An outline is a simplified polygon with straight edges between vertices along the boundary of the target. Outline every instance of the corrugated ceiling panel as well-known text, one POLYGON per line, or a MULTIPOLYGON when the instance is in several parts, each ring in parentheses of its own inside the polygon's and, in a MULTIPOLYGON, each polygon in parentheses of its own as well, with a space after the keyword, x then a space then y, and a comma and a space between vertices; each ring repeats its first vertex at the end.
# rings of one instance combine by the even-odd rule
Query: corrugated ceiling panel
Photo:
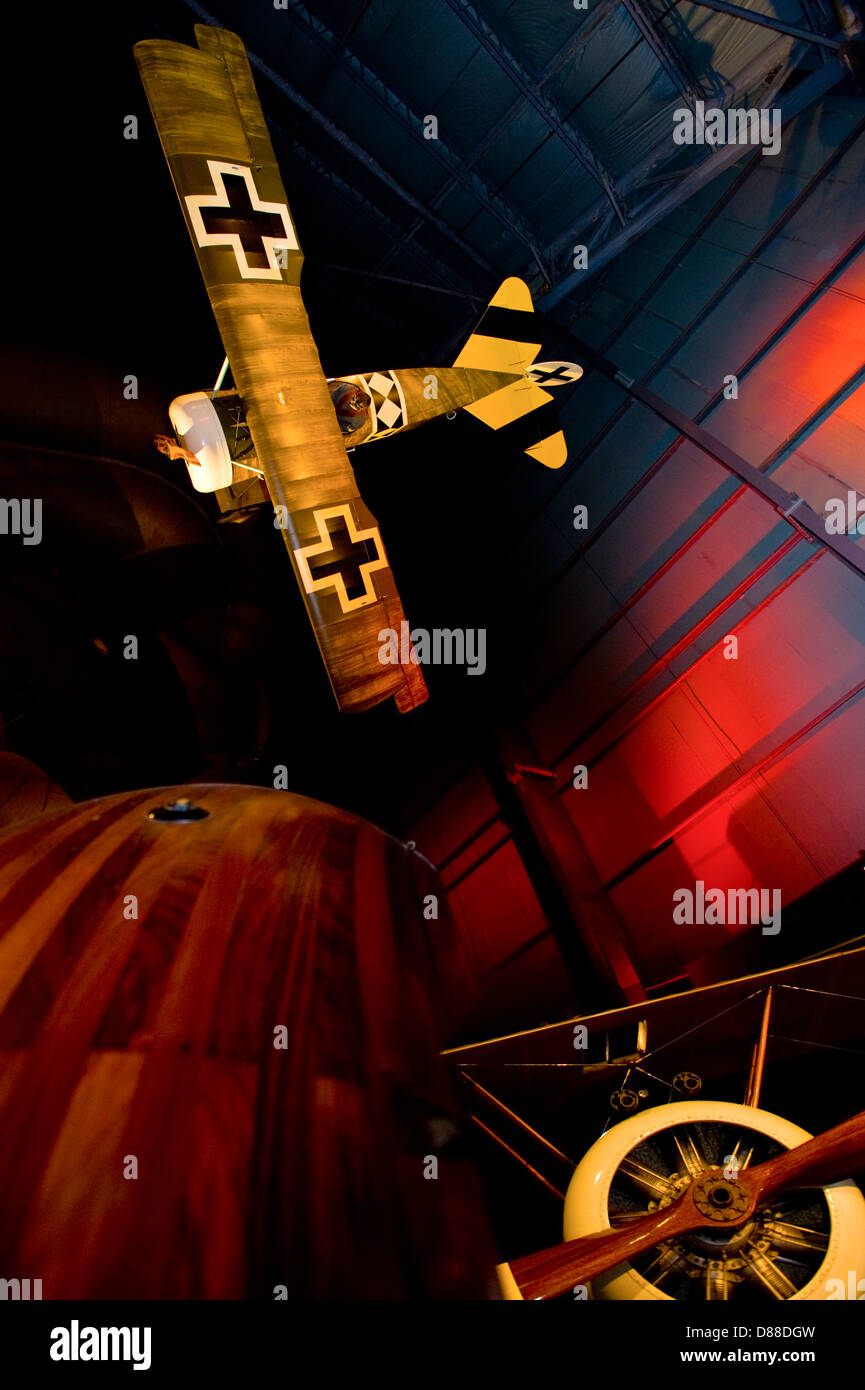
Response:
POLYGON ((549 84, 549 92, 565 115, 574 112, 578 122, 580 118, 579 106, 641 42, 641 37, 630 21, 623 5, 616 5, 575 56, 552 77, 549 84))
POLYGON ((597 142, 607 166, 617 176, 622 175, 649 152, 663 138, 669 135, 671 156, 675 151, 672 141, 673 124, 672 112, 683 103, 647 43, 635 45, 628 55, 592 93, 583 100, 578 110, 581 125, 591 140, 597 142))
MULTIPOLYGON (((767 51, 779 36, 770 30, 690 3, 662 6, 652 0, 651 7, 664 34, 680 53, 691 71, 699 77, 708 97, 729 94, 736 76, 749 64, 767 51)), ((803 15, 797 0, 773 0, 772 5, 764 13, 774 14, 790 23, 802 25, 803 15)), ((786 39, 775 62, 784 60, 792 48, 795 40, 786 39)), ((743 0, 743 8, 762 8, 743 0)))
POLYGON ((780 485, 803 496, 821 513, 828 497, 839 497, 839 482, 865 496, 865 386, 859 386, 795 451, 791 456, 773 470, 773 476, 780 485), (805 482, 802 471, 813 471, 820 475, 819 479, 809 479, 822 485, 822 490, 811 499, 803 489, 805 482))
POLYGON ((711 431, 752 463, 759 464, 816 409, 822 406, 865 361, 865 314, 861 305, 865 292, 865 254, 861 255, 830 291, 824 294, 781 340, 739 383, 738 400, 724 400, 711 415, 711 431))
POLYGON ((531 72, 539 72, 566 46, 579 37, 580 29, 589 28, 587 22, 591 11, 577 10, 571 4, 539 5, 536 0, 484 0, 484 11, 491 20, 495 20, 510 48, 521 54, 531 72))

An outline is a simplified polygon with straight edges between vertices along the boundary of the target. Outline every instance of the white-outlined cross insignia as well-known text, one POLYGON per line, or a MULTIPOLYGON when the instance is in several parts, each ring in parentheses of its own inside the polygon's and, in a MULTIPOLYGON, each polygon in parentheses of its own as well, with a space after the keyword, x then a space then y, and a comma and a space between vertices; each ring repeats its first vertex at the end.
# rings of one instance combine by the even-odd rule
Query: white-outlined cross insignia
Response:
POLYGON ((283 273, 276 256, 277 250, 299 250, 299 245, 286 203, 262 202, 256 188, 251 167, 208 159, 207 164, 215 192, 206 194, 185 196, 185 201, 196 239, 199 247, 226 246, 233 248, 242 279, 280 280, 283 273), (251 253, 267 259, 267 266, 251 265, 248 258, 251 253), (226 178, 243 181, 245 188, 226 189, 226 178), (213 230, 208 230, 208 222, 217 224, 213 230))
POLYGON ((364 530, 357 528, 349 503, 315 510, 313 516, 321 538, 320 542, 293 551, 306 592, 310 593, 335 588, 343 612, 349 612, 376 600, 376 595, 370 581, 371 573, 387 568, 388 563, 377 525, 364 530), (365 591, 356 598, 350 598, 340 564, 335 559, 328 572, 317 578, 313 575, 311 561, 316 557, 325 557, 334 551, 334 540, 328 525, 329 520, 337 516, 342 520, 353 548, 363 546, 365 542, 373 542, 377 558, 362 563, 350 562, 351 567, 356 569, 365 591))
POLYGON ((530 380, 546 389, 573 384, 583 376, 583 368, 577 364, 564 361, 554 361, 552 362, 537 362, 528 368, 526 374, 530 380))

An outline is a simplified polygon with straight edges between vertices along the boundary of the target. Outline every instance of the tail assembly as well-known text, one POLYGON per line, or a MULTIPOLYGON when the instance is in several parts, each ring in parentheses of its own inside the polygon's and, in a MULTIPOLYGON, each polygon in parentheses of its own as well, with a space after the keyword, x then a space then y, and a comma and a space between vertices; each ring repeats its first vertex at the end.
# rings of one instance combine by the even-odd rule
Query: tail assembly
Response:
MULTIPOLYGON (((560 468, 567 460, 567 446, 552 396, 532 379, 533 367, 542 342, 529 287, 521 280, 512 276, 502 284, 455 362, 455 367, 521 374, 521 379, 463 408, 494 430, 503 431, 503 440, 550 468, 560 468)), ((582 372, 576 364, 542 364, 546 366, 568 367, 568 374, 557 373, 554 381, 549 380, 551 373, 533 368, 539 378, 552 385, 566 384, 578 379, 582 372)))

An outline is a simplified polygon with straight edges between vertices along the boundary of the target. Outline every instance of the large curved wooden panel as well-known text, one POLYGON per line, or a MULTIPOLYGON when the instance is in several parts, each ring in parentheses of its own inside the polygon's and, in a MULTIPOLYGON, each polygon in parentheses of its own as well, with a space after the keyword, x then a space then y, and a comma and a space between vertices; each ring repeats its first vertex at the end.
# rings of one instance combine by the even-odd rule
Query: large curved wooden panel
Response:
POLYGON ((279 1285, 293 1298, 485 1297, 493 1263, 475 1177, 455 1146, 458 1127, 438 1049, 451 979, 446 922, 424 920, 423 899, 438 886, 425 861, 377 829, 329 806, 283 792, 220 785, 133 792, 79 805, 24 826, 0 840, 0 1263, 6 1277, 42 1278, 44 1298, 273 1298, 279 1285), (148 812, 184 794, 210 815, 191 823, 149 820, 148 812), (438 1157, 438 1179, 427 1178, 428 1156, 438 1157))
POLYGON ((26 758, 4 750, 0 755, 0 836, 12 828, 50 812, 71 804, 70 799, 60 786, 26 758))

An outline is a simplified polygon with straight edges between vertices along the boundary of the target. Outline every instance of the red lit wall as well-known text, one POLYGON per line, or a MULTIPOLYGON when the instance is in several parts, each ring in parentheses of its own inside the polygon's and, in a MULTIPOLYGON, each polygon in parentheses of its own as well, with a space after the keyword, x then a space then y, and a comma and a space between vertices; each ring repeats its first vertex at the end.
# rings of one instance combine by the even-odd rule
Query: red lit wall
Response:
MULTIPOLYGON (((548 794, 559 798, 647 989, 689 973, 750 925, 673 926, 672 894, 701 878, 708 887, 779 889, 785 906, 858 859, 865 839, 865 579, 798 531, 763 498, 595 371, 570 393, 563 415, 571 457, 521 539, 516 561, 534 598, 523 644, 513 661, 523 685, 515 720, 525 726, 541 764, 557 774, 548 794), (578 503, 589 507, 589 531, 575 533, 572 516, 578 503), (573 768, 588 765, 588 788, 572 789, 573 768)), ((797 119, 777 159, 761 159, 735 188, 733 170, 619 258, 572 307, 574 331, 820 513, 830 499, 865 487, 865 137, 861 100, 838 95, 797 119)), ((476 834, 450 896, 485 965, 505 958, 542 928, 525 873, 511 848, 485 856, 484 834, 476 834)), ((446 810, 432 807, 417 837, 433 847, 446 810)), ((837 924, 814 922, 813 951, 839 938, 837 924)), ((494 811, 487 797, 470 796, 475 832, 494 811)))

